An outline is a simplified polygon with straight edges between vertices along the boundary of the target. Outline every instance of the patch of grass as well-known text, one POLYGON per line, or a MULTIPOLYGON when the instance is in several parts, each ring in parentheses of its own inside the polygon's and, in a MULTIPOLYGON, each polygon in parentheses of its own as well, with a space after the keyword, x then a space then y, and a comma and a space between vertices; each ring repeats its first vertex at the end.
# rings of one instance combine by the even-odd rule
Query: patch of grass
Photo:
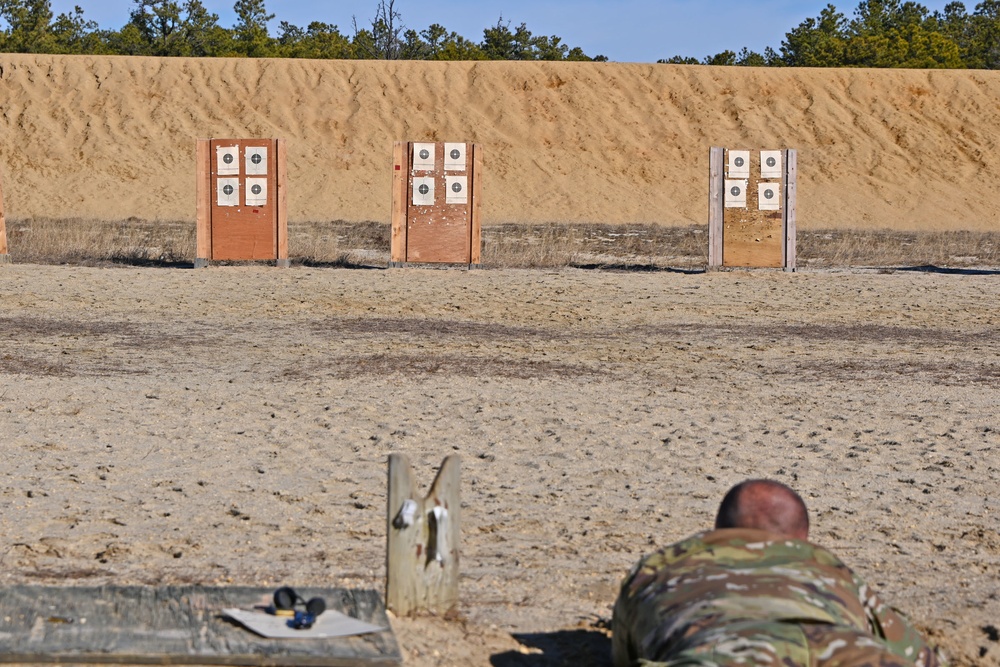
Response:
POLYGON ((134 265, 167 265, 192 262, 195 254, 195 225, 177 221, 152 222, 131 218, 119 221, 103 221, 83 219, 58 219, 37 218, 28 220, 7 220, 9 253, 14 262, 23 263, 88 265, 93 266, 121 264, 134 265))
MULTIPOLYGON (((708 234, 704 226, 672 227, 648 224, 624 225, 596 224, 537 224, 503 223, 483 227, 482 266, 489 268, 550 268, 573 267, 613 270, 699 270, 707 266, 708 234)), ((11 259, 20 263, 92 265, 175 266, 192 264, 196 251, 196 232, 194 222, 172 221, 149 221, 133 218, 117 221, 74 219, 9 220, 7 225, 11 259)), ((797 263, 800 268, 901 267, 1000 267, 1000 232, 906 232, 871 230, 800 230, 797 239, 797 263)), ((386 266, 390 255, 390 225, 378 222, 289 222, 289 246, 292 263, 314 266, 345 267, 386 266)))
POLYGON ((563 224, 506 224, 483 227, 482 265, 503 268, 542 268, 575 266, 588 268, 633 269, 700 268, 707 264, 708 249, 707 230, 695 227, 668 227, 655 225, 563 224))
POLYGON ((904 267, 927 266, 951 267, 1000 266, 1000 233, 960 231, 916 232, 849 230, 800 232, 797 241, 798 255, 797 259, 799 267, 904 267))

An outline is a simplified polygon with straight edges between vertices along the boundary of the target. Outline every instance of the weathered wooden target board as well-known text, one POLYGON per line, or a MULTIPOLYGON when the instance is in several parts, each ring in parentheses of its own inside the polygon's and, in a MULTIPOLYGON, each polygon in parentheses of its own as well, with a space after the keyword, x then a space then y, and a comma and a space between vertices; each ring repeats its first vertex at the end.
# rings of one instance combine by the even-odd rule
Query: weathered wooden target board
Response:
POLYGON ((796 266, 796 200, 797 152, 791 149, 775 150, 741 150, 712 147, 710 155, 709 221, 709 268, 732 267, 779 268, 794 272, 796 266))
POLYGON ((3 197, 2 184, 0 182, 0 264, 9 262, 10 258, 7 241, 6 226, 3 197))
POLYGON ((274 260, 278 266, 288 266, 286 170, 286 142, 281 139, 200 139, 197 143, 197 248, 196 267, 208 266, 209 261, 237 261, 274 260))
POLYGON ((464 264, 471 266, 479 265, 481 254, 481 176, 482 152, 478 145, 465 142, 395 142, 393 153, 392 229, 390 266, 402 266, 413 263, 464 264))

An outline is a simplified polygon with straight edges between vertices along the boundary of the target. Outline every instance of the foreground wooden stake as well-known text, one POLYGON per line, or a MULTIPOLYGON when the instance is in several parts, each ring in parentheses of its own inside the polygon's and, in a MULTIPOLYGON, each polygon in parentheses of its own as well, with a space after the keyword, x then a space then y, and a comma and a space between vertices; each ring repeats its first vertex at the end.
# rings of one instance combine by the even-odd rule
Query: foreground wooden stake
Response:
POLYGON ((388 473, 386 607, 401 617, 421 610, 445 614, 458 606, 458 594, 460 527, 460 458, 453 455, 445 459, 426 497, 418 498, 409 460, 404 455, 394 454, 389 456, 388 473))
POLYGON ((0 263, 5 263, 9 261, 5 219, 3 200, 2 186, 0 186, 0 263))

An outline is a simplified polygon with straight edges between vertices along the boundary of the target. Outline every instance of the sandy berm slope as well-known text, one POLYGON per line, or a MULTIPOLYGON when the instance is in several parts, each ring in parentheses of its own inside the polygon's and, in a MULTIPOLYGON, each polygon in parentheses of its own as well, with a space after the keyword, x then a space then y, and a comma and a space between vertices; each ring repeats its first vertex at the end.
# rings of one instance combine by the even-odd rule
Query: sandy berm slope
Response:
POLYGON ((1000 126, 1000 73, 984 71, 921 71, 766 69, 595 63, 444 63, 44 56, 4 54, 0 59, 0 171, 10 216, 194 220, 194 141, 200 137, 283 137, 289 141, 290 220, 389 220, 391 142, 398 140, 467 140, 481 143, 485 149, 484 222, 654 222, 675 226, 706 222, 708 154, 711 145, 753 149, 796 148, 799 152, 799 224, 807 228, 993 229, 1000 213, 1000 156, 995 129, 1000 126))

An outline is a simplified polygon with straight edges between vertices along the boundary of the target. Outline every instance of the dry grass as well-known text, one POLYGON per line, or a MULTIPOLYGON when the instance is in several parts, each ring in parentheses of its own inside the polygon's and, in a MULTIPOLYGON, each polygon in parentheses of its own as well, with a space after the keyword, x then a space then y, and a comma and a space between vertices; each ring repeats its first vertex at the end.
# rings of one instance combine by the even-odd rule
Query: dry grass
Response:
MULTIPOLYGON (((489 268, 543 268, 576 267, 615 270, 699 270, 707 266, 707 230, 702 227, 669 227, 652 225, 562 224, 508 224, 484 226, 482 264, 489 268)), ((11 258, 16 262, 48 264, 190 266, 195 256, 195 225, 187 221, 153 222, 131 218, 119 221, 31 219, 7 222, 11 258)), ((876 267, 889 269, 912 267, 968 268, 1000 266, 1000 232, 902 232, 857 230, 853 231, 799 231, 797 264, 802 268, 876 267)), ((348 267, 385 266, 389 259, 390 229, 385 223, 332 221, 289 224, 289 244, 294 264, 348 267)))
POLYGON ((1000 267, 1000 233, 956 231, 946 232, 847 231, 800 232, 798 240, 798 266, 837 267, 913 267, 932 266, 958 268, 969 267, 1000 267))
POLYGON ((133 218, 115 222, 80 219, 49 219, 9 220, 7 224, 9 252, 13 261, 21 263, 93 265, 123 264, 136 265, 171 265, 189 263, 193 260, 195 252, 195 229, 193 224, 178 222, 162 222, 152 223, 133 218))

